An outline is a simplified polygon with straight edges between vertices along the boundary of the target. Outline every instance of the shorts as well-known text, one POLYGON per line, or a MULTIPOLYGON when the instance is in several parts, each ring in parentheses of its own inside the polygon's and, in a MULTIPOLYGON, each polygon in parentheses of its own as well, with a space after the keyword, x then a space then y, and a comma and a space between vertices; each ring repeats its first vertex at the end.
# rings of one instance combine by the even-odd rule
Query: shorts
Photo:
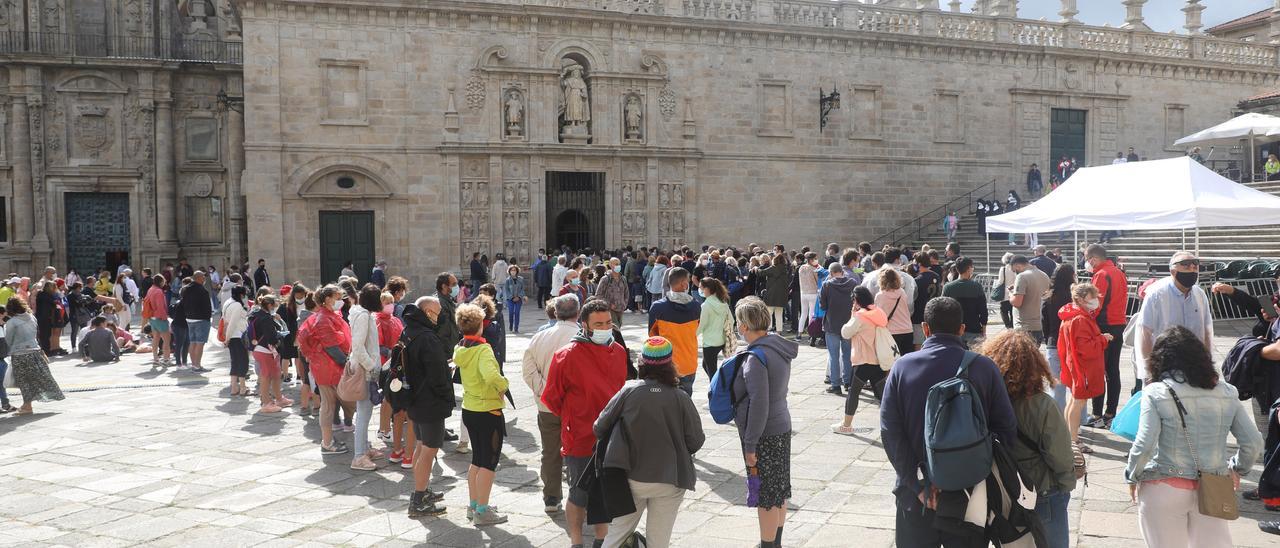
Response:
POLYGON ((588 501, 588 491, 577 486, 578 481, 586 471, 590 463, 590 457, 584 457, 564 456, 563 460, 567 470, 567 479, 570 487, 568 498, 569 502, 581 508, 586 508, 588 501))
POLYGON ((188 342, 192 344, 205 344, 208 342, 211 320, 187 320, 188 334, 188 342))
POLYGON ((299 357, 297 361, 298 373, 297 377, 303 386, 312 387, 309 366, 306 360, 299 357))
POLYGON ((505 420, 500 411, 496 414, 486 411, 471 411, 463 409, 462 414, 462 420, 468 431, 472 452, 472 465, 492 471, 495 471, 501 455, 501 451, 505 434, 505 420))
POLYGON ((412 423, 415 436, 418 441, 428 448, 439 449, 443 446, 445 435, 445 424, 444 419, 437 419, 428 421, 413 421, 412 423))
POLYGON ((166 319, 159 319, 153 318, 149 320, 149 325, 154 333, 166 333, 170 330, 169 321, 166 319))
POLYGON ((279 378, 281 375, 280 365, 275 355, 269 352, 253 351, 252 355, 258 367, 257 370, 261 379, 270 379, 279 378))
POLYGON ((916 322, 913 326, 913 343, 916 345, 923 345, 926 338, 923 331, 922 324, 916 322))

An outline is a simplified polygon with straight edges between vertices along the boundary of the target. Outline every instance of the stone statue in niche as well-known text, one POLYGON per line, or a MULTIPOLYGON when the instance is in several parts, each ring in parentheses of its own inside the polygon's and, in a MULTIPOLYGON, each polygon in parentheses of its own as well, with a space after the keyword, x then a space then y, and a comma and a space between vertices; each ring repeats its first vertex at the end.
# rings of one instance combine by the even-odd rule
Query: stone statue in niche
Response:
POLYGON ((503 200, 503 206, 509 207, 513 205, 515 200, 515 186, 517 186, 513 183, 504 185, 503 200))
POLYGON ((624 207, 628 207, 632 206, 633 196, 633 190, 632 185, 624 184, 622 187, 622 200, 624 207))
POLYGON ((462 223, 462 230, 463 236, 469 238, 474 236, 474 224, 473 215, 468 212, 463 212, 461 221, 462 223))
POLYGON ((635 213, 635 220, 634 225, 637 233, 644 233, 646 230, 646 216, 642 213, 635 213))
POLYGON ((683 214, 679 212, 672 213, 673 223, 673 231, 675 234, 679 234, 683 233, 684 227, 683 214))
POLYGON ((624 233, 630 233, 632 230, 632 222, 630 214, 625 214, 622 218, 622 229, 624 233))
POLYGON ((503 225, 504 231, 504 235, 512 235, 515 231, 515 214, 512 212, 506 212, 504 215, 504 221, 503 225))
POLYGON ((475 230, 477 238, 484 238, 488 233, 489 219, 488 213, 483 211, 476 213, 476 226, 475 230))
POLYGON ((562 90, 561 111, 563 123, 561 134, 562 142, 585 144, 590 137, 588 126, 591 116, 589 100, 589 90, 584 74, 585 69, 581 64, 565 58, 561 72, 561 86, 562 90))
POLYGON ((640 99, 637 95, 632 94, 627 97, 624 109, 624 114, 626 125, 626 138, 630 141, 637 141, 641 140, 642 107, 640 99))
POLYGON ((476 205, 479 207, 487 207, 489 203, 488 200, 489 199, 488 194, 487 183, 476 183, 476 205))
POLYGON ((461 197, 462 207, 466 208, 471 206, 473 202, 473 191, 471 183, 463 182, 461 189, 461 197))
POLYGON ((518 196, 518 203, 519 207, 524 208, 529 206, 530 202, 529 185, 523 182, 518 184, 517 192, 518 196))
POLYGON ((529 212, 520 212, 518 215, 518 234, 527 237, 529 233, 529 212))
POLYGON ((507 92, 504 107, 504 113, 506 120, 506 132, 509 137, 518 137, 523 135, 523 125, 524 105, 522 96, 518 90, 512 89, 507 92))
POLYGON ((672 185, 673 203, 676 208, 682 207, 683 203, 683 187, 679 185, 672 185))
POLYGON ((638 208, 643 208, 646 202, 645 185, 644 183, 638 183, 633 185, 634 189, 633 195, 634 201, 634 206, 638 208))
POLYGON ((659 185, 659 206, 664 208, 670 206, 670 193, 668 189, 670 185, 659 185))

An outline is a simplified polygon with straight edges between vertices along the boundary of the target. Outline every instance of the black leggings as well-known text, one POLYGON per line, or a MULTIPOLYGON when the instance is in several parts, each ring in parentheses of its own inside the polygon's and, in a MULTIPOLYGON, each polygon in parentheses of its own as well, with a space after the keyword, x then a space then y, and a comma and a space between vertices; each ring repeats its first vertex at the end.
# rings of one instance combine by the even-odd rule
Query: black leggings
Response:
POLYGON ((900 355, 904 355, 913 351, 914 347, 914 333, 893 334, 892 336, 899 350, 900 355))
POLYGON ((702 355, 703 359, 702 364, 703 369, 709 380, 713 378, 718 369, 718 355, 723 351, 724 347, 722 344, 721 346, 710 346, 702 348, 702 355))
POLYGON ((855 415, 859 402, 859 396, 863 388, 869 384, 875 397, 878 401, 882 398, 884 385, 887 376, 878 364, 862 364, 855 366, 852 384, 849 388, 845 404, 845 415, 851 416, 855 415))
POLYGON ((1012 312, 1013 308, 1011 302, 1005 300, 1000 302, 1000 314, 1006 329, 1013 329, 1013 317, 1012 312))
POLYGON ((500 458, 505 432, 505 424, 503 415, 499 413, 469 411, 464 409, 462 413, 462 420, 468 431, 472 450, 472 465, 492 471, 496 470, 500 458))
POLYGON ((1124 326, 1110 326, 1104 332, 1113 335, 1113 340, 1109 343, 1105 352, 1105 372, 1106 386, 1105 401, 1103 395, 1095 397, 1092 402, 1092 415, 1097 416, 1105 416, 1112 417, 1116 416, 1121 389, 1120 370, 1120 360, 1123 349, 1123 340, 1124 326))

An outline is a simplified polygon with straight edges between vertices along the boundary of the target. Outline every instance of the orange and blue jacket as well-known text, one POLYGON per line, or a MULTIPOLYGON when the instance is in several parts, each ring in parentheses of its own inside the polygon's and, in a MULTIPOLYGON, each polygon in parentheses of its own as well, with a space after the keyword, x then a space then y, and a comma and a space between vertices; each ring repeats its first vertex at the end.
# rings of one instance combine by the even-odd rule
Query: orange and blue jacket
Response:
POLYGON ((661 336, 669 340, 673 347, 673 361, 679 376, 686 376, 695 374, 698 368, 699 352, 697 333, 701 311, 700 303, 693 301, 686 303, 676 303, 664 298, 653 303, 648 314, 649 336, 661 336))

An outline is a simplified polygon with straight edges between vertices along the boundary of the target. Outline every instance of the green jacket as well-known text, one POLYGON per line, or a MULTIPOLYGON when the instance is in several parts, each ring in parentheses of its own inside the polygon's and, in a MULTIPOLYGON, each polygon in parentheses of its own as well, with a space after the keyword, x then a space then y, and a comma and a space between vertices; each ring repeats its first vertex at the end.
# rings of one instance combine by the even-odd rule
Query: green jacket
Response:
POLYGON ((727 304, 712 295, 702 303, 697 333, 701 338, 701 347, 716 347, 725 345, 725 327, 727 323, 731 325, 734 319, 727 304))
POLYGON ((1063 415, 1051 397, 1045 393, 1038 393, 1032 397, 1012 402, 1020 439, 1010 445, 1010 451, 1020 470, 1036 487, 1038 493, 1043 494, 1051 491, 1068 492, 1074 489, 1076 482, 1073 467, 1073 455, 1070 435, 1063 415), (1036 447, 1028 446, 1028 441, 1035 441, 1036 447))
POLYGON ((502 409, 504 405, 503 395, 508 388, 508 380, 500 374, 497 360, 491 346, 486 343, 480 343, 473 339, 464 339, 454 350, 453 360, 458 369, 464 391, 462 408, 469 411, 482 412, 502 409))

